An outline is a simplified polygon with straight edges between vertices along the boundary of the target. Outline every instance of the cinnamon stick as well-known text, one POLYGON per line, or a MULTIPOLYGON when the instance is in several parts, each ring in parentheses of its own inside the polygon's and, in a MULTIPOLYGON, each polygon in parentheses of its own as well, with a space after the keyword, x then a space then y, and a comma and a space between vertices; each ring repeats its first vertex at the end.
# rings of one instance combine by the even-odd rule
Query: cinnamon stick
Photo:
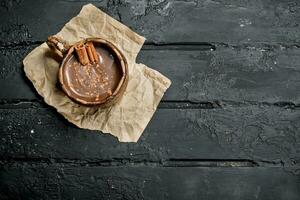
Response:
POLYGON ((91 63, 95 63, 94 55, 93 54, 92 49, 89 43, 86 44, 86 48, 88 55, 89 59, 91 63))
POLYGON ((91 42, 87 42, 86 45, 87 50, 89 57, 89 58, 92 63, 96 63, 99 62, 99 57, 95 48, 92 42, 90 41, 91 42))
POLYGON ((75 45, 75 49, 78 57, 79 62, 83 65, 87 65, 89 62, 89 58, 87 52, 87 51, 84 44, 82 43, 78 43, 80 44, 75 45))

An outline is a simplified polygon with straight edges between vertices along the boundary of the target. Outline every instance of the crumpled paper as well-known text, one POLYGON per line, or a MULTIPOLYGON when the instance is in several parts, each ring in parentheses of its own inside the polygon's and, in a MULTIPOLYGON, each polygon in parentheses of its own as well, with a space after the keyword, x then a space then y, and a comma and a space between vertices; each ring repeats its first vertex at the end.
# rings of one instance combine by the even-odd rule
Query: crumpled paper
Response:
POLYGON ((146 39, 134 32, 126 26, 109 16, 91 4, 86 4, 82 9, 79 14, 68 22, 57 35, 65 40, 71 45, 82 39, 92 37, 98 37, 103 38, 111 42, 119 48, 124 54, 128 61, 129 79, 128 85, 124 94, 120 101, 116 104, 108 108, 87 107, 76 103, 70 100, 57 85, 58 78, 57 75, 59 69, 60 63, 54 59, 46 43, 44 43, 29 53, 23 61, 26 76, 30 79, 38 93, 43 97, 46 103, 56 108, 67 120, 81 128, 93 130, 99 130, 105 133, 109 133, 115 136, 122 142, 137 142, 142 133, 153 115, 164 93, 171 84, 170 80, 155 70, 148 68, 145 64, 136 64, 136 57, 146 39))

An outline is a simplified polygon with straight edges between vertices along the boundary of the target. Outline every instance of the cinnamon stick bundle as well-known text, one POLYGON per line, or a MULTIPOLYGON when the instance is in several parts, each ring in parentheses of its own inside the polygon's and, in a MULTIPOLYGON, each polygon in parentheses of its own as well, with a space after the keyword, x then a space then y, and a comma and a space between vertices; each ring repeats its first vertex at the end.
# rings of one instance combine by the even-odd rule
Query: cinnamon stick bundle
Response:
POLYGON ((91 63, 91 64, 99 62, 99 57, 95 48, 92 42, 91 41, 84 44, 85 43, 80 43, 76 45, 75 44, 75 48, 78 58, 79 62, 83 65, 87 65, 87 64, 91 63))

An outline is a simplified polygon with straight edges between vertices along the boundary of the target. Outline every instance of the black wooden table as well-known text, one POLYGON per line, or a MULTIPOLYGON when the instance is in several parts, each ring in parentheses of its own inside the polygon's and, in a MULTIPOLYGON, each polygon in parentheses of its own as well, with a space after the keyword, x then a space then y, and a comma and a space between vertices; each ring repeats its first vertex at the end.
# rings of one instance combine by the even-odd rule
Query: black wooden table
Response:
POLYGON ((78 13, 83 5, 90 2, 83 0, 60 0, 54 1, 34 0, 0 0, 0 87, 0 199, 156 199, 232 199, 300 199, 300 53, 300 3, 296 0, 283 1, 277 0, 196 0, 174 1, 162 0, 92 1, 93 4, 147 38, 146 42, 136 61, 144 63, 169 77, 173 83, 160 104, 158 109, 138 143, 119 143, 115 137, 95 131, 82 130, 69 123, 52 108, 44 103, 24 74, 22 60, 31 50, 42 43, 50 35, 59 31, 65 23, 78 13))

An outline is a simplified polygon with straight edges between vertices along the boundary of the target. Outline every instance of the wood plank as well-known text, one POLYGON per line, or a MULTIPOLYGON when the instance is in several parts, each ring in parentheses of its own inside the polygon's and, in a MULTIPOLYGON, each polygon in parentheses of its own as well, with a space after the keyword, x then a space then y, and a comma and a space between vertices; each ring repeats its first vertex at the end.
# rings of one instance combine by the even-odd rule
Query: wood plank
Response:
POLYGON ((0 196, 2 200, 11 199, 120 199, 128 199, 132 200, 149 199, 172 199, 176 200, 193 199, 229 199, 233 200, 244 199, 262 199, 295 200, 300 198, 300 182, 299 175, 295 175, 280 168, 171 168, 149 167, 74 167, 66 165, 54 164, 38 164, 30 165, 24 164, 20 166, 6 166, 0 169, 0 196))
MULTIPOLYGON (((252 1, 242 1, 238 0, 226 1, 221 0, 203 1, 151 1, 141 0, 111 1, 106 0, 104 1, 92 1, 93 4, 102 9, 134 30, 147 38, 149 42, 161 43, 188 42, 211 42, 237 44, 242 43, 280 43, 293 44, 299 42, 299 19, 300 15, 298 1, 296 0, 283 1, 277 0, 266 1, 262 0, 252 1)), ((0 5, 0 17, 2 21, 0 28, 0 42, 7 42, 36 41, 43 41, 50 35, 59 31, 65 23, 78 13, 83 5, 91 2, 84 0, 72 0, 52 1, 46 2, 42 0, 13 1, 9 0, 3 0, 0 5)))
POLYGON ((139 56, 138 61, 146 64, 161 72, 167 76, 172 80, 172 84, 165 97, 164 100, 187 100, 195 102, 221 100, 226 100, 242 102, 242 101, 275 102, 293 102, 296 104, 300 103, 300 93, 299 89, 300 69, 299 65, 300 59, 300 51, 298 48, 270 47, 253 47, 229 48, 221 46, 217 46, 215 51, 189 50, 155 50, 142 51, 139 56))
MULTIPOLYGON (((222 46, 217 46, 216 50, 211 51, 208 46, 169 46, 155 47, 146 45, 137 58, 137 62, 144 63, 153 68, 161 72, 172 80, 172 84, 163 99, 167 101, 188 101, 201 102, 219 100, 236 101, 240 102, 245 101, 253 101, 274 103, 279 102, 288 102, 296 104, 300 104, 300 92, 298 88, 300 87, 300 70, 299 66, 300 58, 300 50, 296 47, 286 48, 282 46, 275 46, 230 48, 222 46)), ((19 46, 6 49, 0 49, 0 84, 2 88, 0 95, 0 99, 5 99, 9 100, 18 99, 40 99, 30 83, 25 76, 23 71, 21 62, 25 56, 34 46, 27 47, 19 46)))
POLYGON ((132 161, 141 161, 145 160, 157 162, 174 159, 245 159, 260 163, 270 163, 287 166, 300 165, 300 114, 299 109, 292 109, 263 105, 259 106, 253 105, 246 105, 236 106, 228 105, 215 109, 182 109, 160 108, 153 117, 138 143, 119 143, 113 136, 99 132, 80 129, 69 123, 53 109, 40 107, 37 105, 32 107, 15 109, 8 108, 0 110, 0 156, 4 159, 25 159, 45 158, 82 160, 94 162, 108 160, 122 159, 132 161))
POLYGON ((26 76, 23 67, 22 61, 24 58, 33 48, 32 46, 27 47, 21 46, 22 47, 6 48, 0 48, 0 82, 1 88, 0 99, 8 99, 6 100, 15 99, 35 99, 40 98, 34 88, 32 84, 26 76))

